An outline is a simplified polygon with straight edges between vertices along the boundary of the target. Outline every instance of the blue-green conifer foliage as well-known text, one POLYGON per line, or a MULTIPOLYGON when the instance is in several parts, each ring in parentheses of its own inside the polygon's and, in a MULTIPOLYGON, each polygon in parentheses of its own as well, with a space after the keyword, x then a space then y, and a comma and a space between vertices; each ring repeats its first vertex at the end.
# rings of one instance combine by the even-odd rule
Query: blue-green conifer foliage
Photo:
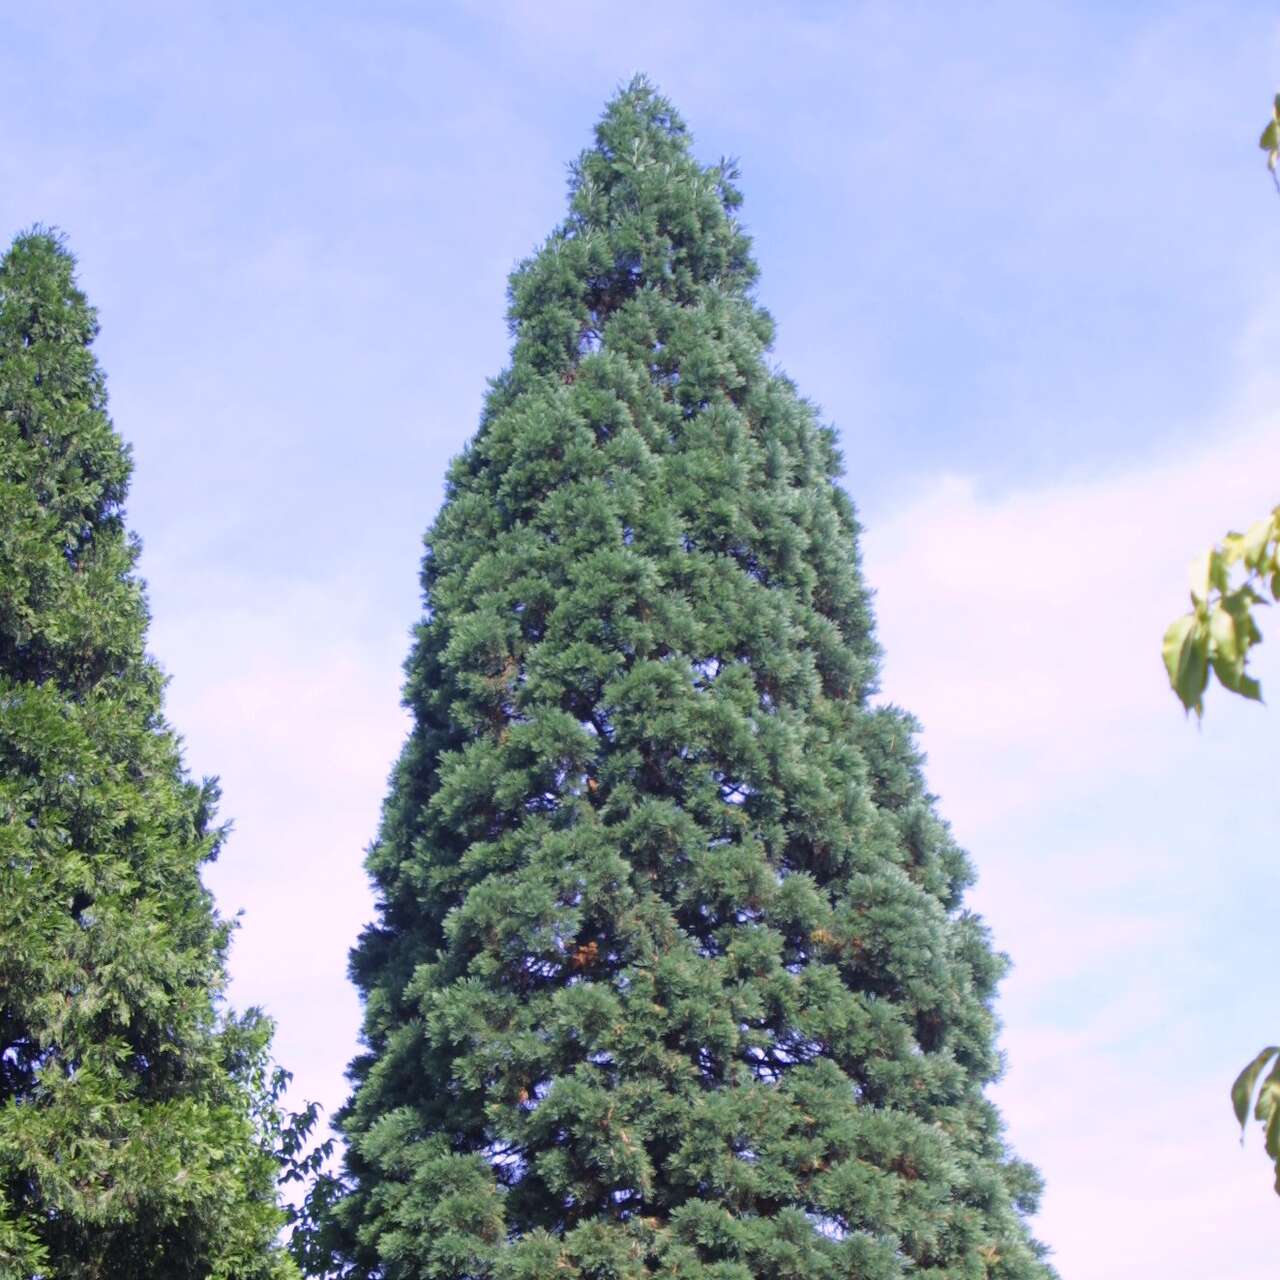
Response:
POLYGON ((1000 1072, 991 1002, 1004 962, 962 900, 972 872, 926 794, 910 716, 874 703, 879 655, 834 434, 767 359, 774 327, 753 296, 756 277, 731 164, 699 165, 680 117, 640 79, 614 98, 571 174, 568 218, 510 279, 511 365, 491 386, 477 435, 451 468, 445 502, 428 536, 422 579, 426 608, 405 670, 413 723, 368 861, 380 904, 351 961, 366 1006, 365 1041, 341 1124, 349 1145, 344 1192, 333 1214, 344 1274, 393 1280, 834 1280, 845 1277, 1031 1280, 1051 1274, 1024 1223, 1039 1191, 1035 1172, 1009 1155, 985 1088, 1000 1072))
POLYGON ((228 934, 198 876, 223 834, 212 818, 217 788, 190 780, 162 712, 163 677, 144 651, 148 612, 134 567, 138 549, 122 522, 131 459, 106 414, 105 384, 91 349, 98 321, 75 282, 72 259, 57 236, 38 231, 19 236, 0 264, 0 1277, 15 1280, 278 1280, 297 1274, 275 1242, 284 1219, 275 1201, 277 1114, 267 1058, 270 1025, 255 1012, 233 1019, 219 1012, 228 934))

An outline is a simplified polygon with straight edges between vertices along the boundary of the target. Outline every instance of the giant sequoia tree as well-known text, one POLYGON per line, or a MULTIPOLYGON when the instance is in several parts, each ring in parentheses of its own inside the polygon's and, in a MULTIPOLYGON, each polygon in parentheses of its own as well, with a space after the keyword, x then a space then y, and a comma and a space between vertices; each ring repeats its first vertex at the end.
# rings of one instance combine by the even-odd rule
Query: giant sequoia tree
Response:
POLYGON ((353 952, 353 973, 366 999, 366 1045, 341 1122, 348 1141, 346 1193, 336 1212, 352 1276, 528 1279, 662 1276, 726 1280, 1048 1276, 1023 1221, 1038 1193, 1035 1172, 1010 1158, 984 1087, 999 1071, 990 1000, 1004 964, 961 899, 971 871, 925 794, 909 716, 873 704, 878 652, 833 434, 767 361, 773 325, 753 297, 755 273, 729 166, 700 167, 673 108, 641 80, 614 99, 572 173, 568 219, 511 278, 512 365, 492 386, 477 436, 451 469, 446 501, 426 541, 425 611, 407 667, 412 726, 368 864, 380 897, 379 916, 353 952))
POLYGON ((105 412, 104 383, 90 349, 97 320, 74 283, 72 259, 55 237, 38 232, 20 236, 0 264, 0 1276, 90 1280, 244 1280, 294 1274, 274 1243, 283 1218, 274 1201, 275 1163, 270 1153, 271 1099, 263 1074, 269 1028, 259 1016, 222 1020, 217 1011, 228 934, 199 879, 199 866, 215 854, 221 833, 212 821, 213 787, 191 782, 161 713, 162 675, 143 652, 147 615, 121 510, 131 463, 105 412))

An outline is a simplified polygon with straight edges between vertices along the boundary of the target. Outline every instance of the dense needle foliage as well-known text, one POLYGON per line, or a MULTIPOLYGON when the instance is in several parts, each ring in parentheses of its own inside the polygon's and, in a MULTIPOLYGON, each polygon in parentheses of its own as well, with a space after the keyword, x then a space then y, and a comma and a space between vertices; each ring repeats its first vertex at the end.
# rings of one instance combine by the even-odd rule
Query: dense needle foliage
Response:
POLYGON ((697 1280, 879 1280, 910 1275, 1028 1280, 1050 1274, 1023 1223, 1039 1189, 1035 1173, 1006 1154, 998 1115, 982 1091, 1000 1070, 990 1003, 1003 963, 961 901, 971 870, 925 794, 909 716, 872 705, 879 655, 833 434, 767 361, 773 324, 752 298, 755 275, 730 165, 700 167, 673 108, 640 79, 613 100, 572 173, 568 219, 511 278, 512 365, 491 387, 478 435, 454 465, 423 565, 426 612, 406 667, 413 723, 368 863, 381 903, 352 960, 366 1003, 367 1052, 353 1064, 354 1094, 341 1119, 350 1147, 337 1221, 348 1275, 532 1280, 666 1276, 697 1280))
POLYGON ((105 386, 91 350, 97 319, 73 281, 73 260, 56 237, 35 231, 19 237, 0 264, 0 1276, 92 1280, 245 1280, 296 1274, 274 1244, 283 1218, 275 1202, 274 1113, 266 1057, 269 1025, 256 1014, 227 1021, 217 1014, 228 934, 199 878, 200 865, 215 855, 221 832, 213 823, 214 787, 187 778, 176 739, 161 717, 163 677, 144 652, 147 612, 122 514, 131 461, 105 413, 105 386))

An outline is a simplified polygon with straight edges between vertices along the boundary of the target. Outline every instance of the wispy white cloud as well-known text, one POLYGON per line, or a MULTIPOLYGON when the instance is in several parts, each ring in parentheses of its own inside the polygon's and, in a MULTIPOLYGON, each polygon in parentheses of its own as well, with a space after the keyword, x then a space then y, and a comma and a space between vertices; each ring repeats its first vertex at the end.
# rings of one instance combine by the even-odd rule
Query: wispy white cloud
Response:
MULTIPOLYGON (((1177 1275, 1257 1280, 1273 1274, 1280 1216, 1257 1145, 1243 1156, 1233 1141, 1226 1089, 1241 1061, 1276 1030, 1267 996, 1271 920, 1251 899, 1275 891, 1274 713, 1212 694, 1204 732, 1187 723, 1169 692, 1158 655, 1162 627, 1184 607, 1191 555, 1280 500, 1280 424, 1273 382, 1247 372, 1274 326, 1265 316, 1244 346, 1240 393, 1225 412, 1188 433, 1201 443, 1190 453, 1174 442, 1136 467, 992 495, 962 476, 925 481, 913 499, 871 521, 865 554, 886 653, 885 692, 922 717, 930 782, 982 873, 974 900, 1016 962, 1000 1001, 1010 1073, 997 1092, 1015 1148, 1041 1166, 1049 1184, 1038 1232, 1055 1247, 1063 1275, 1105 1280, 1177 1275)), ((1273 697, 1280 686, 1279 636, 1260 655, 1260 672, 1273 697)))
POLYGON ((969 823, 1040 802, 1039 787, 1077 785, 1111 767, 1142 774, 1190 742, 1158 657, 1163 627, 1185 608, 1188 570, 1192 557, 1228 530, 1267 512, 1280 496, 1280 415, 1259 408, 1236 433, 1209 428, 1201 448, 1187 457, 1158 456, 1123 472, 985 498, 972 480, 950 475, 930 481, 913 499, 872 525, 866 537, 867 572, 878 593, 878 621, 886 654, 884 693, 907 704, 923 718, 934 779, 969 823))
MULTIPOLYGON (((176 672, 167 697, 169 717, 184 730, 188 763, 195 774, 219 774, 223 789, 222 813, 235 824, 224 854, 205 874, 224 914, 243 912, 231 953, 231 1003, 262 1005, 277 1021, 276 1056, 295 1073, 294 1099, 315 1099, 331 1112, 345 1097, 343 1074, 356 1046, 360 1015, 356 993, 346 978, 347 952, 374 912, 360 854, 376 833, 379 806, 408 722, 399 706, 399 672, 408 639, 396 630, 381 631, 359 581, 337 579, 186 613, 154 629, 153 646, 176 672), (198 682, 180 674, 199 670, 198 682)), ((237 599, 236 584, 222 581, 211 594, 215 600, 237 599)))

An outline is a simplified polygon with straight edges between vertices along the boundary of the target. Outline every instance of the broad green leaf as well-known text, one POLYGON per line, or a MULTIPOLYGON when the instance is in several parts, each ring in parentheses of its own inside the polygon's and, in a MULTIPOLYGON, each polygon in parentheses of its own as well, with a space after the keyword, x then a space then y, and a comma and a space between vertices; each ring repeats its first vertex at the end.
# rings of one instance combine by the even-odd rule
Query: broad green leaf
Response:
POLYGON ((1280 1107, 1273 1107, 1266 1125, 1266 1136, 1265 1140, 1267 1153, 1273 1161, 1280 1161, 1280 1107))
POLYGON ((1245 564, 1249 569, 1259 569, 1266 549, 1273 535, 1273 520, 1269 517, 1256 521, 1248 530, 1243 539, 1242 551, 1245 564))
POLYGON ((1226 611, 1232 618, 1242 642, 1248 645, 1245 639, 1250 633, 1250 611, 1253 606, 1265 603, 1247 582, 1235 590, 1224 594, 1219 598, 1218 607, 1226 611))
POLYGON ((1222 686, 1232 692, 1238 692, 1240 684, 1244 678, 1243 664, 1239 661, 1233 661, 1216 654, 1210 660, 1210 668, 1222 686))
POLYGON ((1280 1057, 1272 1065, 1270 1070, 1258 1090, 1254 1111, 1254 1119, 1262 1121, 1268 1120, 1280 1099, 1280 1057))
POLYGON ((1189 614, 1180 617, 1168 626, 1164 635, 1162 647, 1162 655, 1171 684, 1176 688, 1179 669, 1181 665, 1183 648, 1196 624, 1195 616, 1189 614))
POLYGON ((1226 592, 1229 588, 1229 570, 1226 560, 1218 549, 1214 547, 1209 554, 1209 561, 1210 581, 1212 586, 1221 592, 1226 592))
POLYGON ((1280 142, 1280 127, 1274 118, 1264 129, 1259 141, 1259 148, 1270 151, 1275 150, 1280 142))
POLYGON ((1187 710, 1199 709, 1200 701, 1208 680, 1208 631, 1194 615, 1186 615, 1170 625, 1165 634, 1163 648, 1163 656, 1172 687, 1187 710))
POLYGON ((1232 1086, 1231 1093, 1233 1107, 1237 1119, 1243 1131, 1248 1119, 1253 1092, 1259 1076, 1268 1063, 1280 1052, 1280 1046, 1272 1045, 1262 1050, 1241 1072, 1232 1086))
POLYGON ((1232 665, 1240 664, 1243 656, 1237 632, 1236 621, 1229 610, 1219 603, 1211 612, 1209 619, 1209 632, 1216 657, 1232 665))

